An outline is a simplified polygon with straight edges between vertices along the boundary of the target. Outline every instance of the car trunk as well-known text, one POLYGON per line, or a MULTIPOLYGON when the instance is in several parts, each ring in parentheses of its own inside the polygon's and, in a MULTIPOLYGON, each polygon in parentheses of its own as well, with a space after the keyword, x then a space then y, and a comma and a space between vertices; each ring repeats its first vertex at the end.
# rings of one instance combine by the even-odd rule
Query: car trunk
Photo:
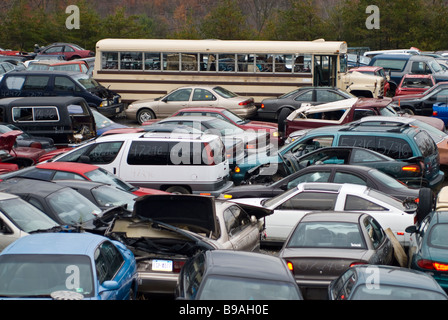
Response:
POLYGON ((292 263, 294 267, 293 273, 296 281, 300 286, 321 287, 325 287, 334 279, 344 272, 353 263, 358 263, 363 262, 362 258, 366 255, 366 250, 362 249, 355 249, 343 250, 343 255, 337 253, 337 249, 333 248, 319 248, 318 250, 315 248, 300 248, 300 257, 297 257, 298 253, 298 249, 294 248, 295 249, 285 249, 282 254, 282 258, 286 261, 292 263))

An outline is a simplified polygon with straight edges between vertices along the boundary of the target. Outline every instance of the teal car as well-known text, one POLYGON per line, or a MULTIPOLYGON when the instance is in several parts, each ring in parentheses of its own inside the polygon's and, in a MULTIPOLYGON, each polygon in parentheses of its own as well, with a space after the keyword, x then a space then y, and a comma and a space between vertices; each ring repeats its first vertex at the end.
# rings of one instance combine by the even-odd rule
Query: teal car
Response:
MULTIPOLYGON (((231 177, 236 184, 240 184, 250 173, 258 167, 263 166, 264 174, 283 176, 287 175, 289 160, 297 158, 300 162, 301 157, 308 153, 323 147, 356 147, 369 149, 396 160, 408 162, 408 166, 402 167, 401 171, 391 175, 411 187, 428 187, 434 190, 440 188, 444 180, 444 173, 440 169, 440 158, 438 149, 432 138, 424 131, 408 124, 386 123, 377 122, 355 122, 345 125, 329 126, 313 129, 278 150, 276 154, 269 156, 263 156, 256 154, 246 158, 244 162, 237 164, 231 177)), ((366 158, 362 159, 366 164, 370 159, 366 158)))
POLYGON ((406 232, 411 233, 409 251, 409 258, 408 262, 410 268, 431 274, 443 289, 448 293, 448 236, 448 211, 433 211, 428 215, 416 226, 411 226, 406 229, 406 232))

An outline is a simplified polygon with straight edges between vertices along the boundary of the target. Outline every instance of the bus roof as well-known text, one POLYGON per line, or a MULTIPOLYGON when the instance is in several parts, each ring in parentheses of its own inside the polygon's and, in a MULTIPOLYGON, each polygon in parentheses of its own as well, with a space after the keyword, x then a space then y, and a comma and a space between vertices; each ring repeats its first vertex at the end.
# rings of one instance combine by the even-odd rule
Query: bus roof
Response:
POLYGON ((315 54, 338 54, 347 52, 347 44, 343 41, 326 41, 322 39, 311 41, 273 41, 243 40, 195 40, 173 39, 102 39, 97 42, 96 47, 96 51, 140 51, 182 53, 188 52, 201 53, 246 53, 284 54, 288 53, 315 54))

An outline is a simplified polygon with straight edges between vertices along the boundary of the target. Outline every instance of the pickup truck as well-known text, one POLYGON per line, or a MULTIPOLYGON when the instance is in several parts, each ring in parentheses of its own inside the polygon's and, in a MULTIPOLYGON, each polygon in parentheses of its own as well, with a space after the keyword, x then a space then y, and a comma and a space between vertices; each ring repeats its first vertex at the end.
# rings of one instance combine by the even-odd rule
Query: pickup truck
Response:
POLYGON ((285 120, 285 138, 295 131, 333 125, 341 125, 358 120, 363 117, 375 115, 398 116, 397 112, 391 98, 352 98, 315 106, 305 104, 291 113, 285 120))
POLYGON ((372 58, 369 64, 371 66, 378 66, 383 67, 390 76, 390 81, 397 85, 401 82, 402 78, 405 74, 431 74, 436 82, 448 81, 448 72, 442 68, 435 58, 428 56, 404 54, 381 54, 383 55, 378 55, 372 58))

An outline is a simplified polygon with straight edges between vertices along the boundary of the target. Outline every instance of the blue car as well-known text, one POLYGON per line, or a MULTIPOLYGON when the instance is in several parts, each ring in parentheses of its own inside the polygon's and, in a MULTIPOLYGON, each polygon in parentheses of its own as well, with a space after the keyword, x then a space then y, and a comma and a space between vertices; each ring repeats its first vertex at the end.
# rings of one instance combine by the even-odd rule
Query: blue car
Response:
POLYGON ((428 215, 416 226, 411 226, 406 229, 406 232, 411 233, 411 239, 409 249, 409 268, 425 272, 431 274, 443 289, 448 293, 448 236, 448 212, 444 211, 433 211, 428 215))
POLYGON ((90 300, 127 300, 135 298, 138 287, 138 279, 136 263, 133 253, 121 243, 102 236, 88 233, 66 233, 44 233, 34 234, 20 238, 3 250, 0 255, 0 299, 40 299, 73 300, 83 299, 90 300))

